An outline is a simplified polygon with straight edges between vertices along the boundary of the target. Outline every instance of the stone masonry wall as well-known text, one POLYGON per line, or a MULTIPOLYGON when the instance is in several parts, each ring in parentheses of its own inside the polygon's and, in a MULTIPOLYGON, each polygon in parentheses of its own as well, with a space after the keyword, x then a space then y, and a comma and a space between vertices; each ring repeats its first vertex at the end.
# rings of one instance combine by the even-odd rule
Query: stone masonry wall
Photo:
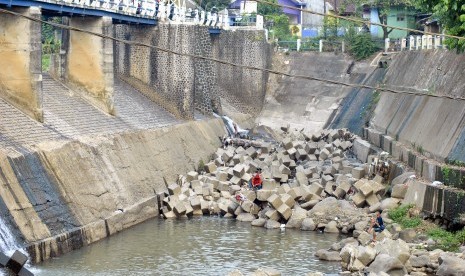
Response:
MULTIPOLYGON (((129 45, 118 42, 115 45, 115 66, 118 77, 132 85, 151 99, 179 117, 188 119, 193 118, 195 109, 206 115, 216 112, 221 113, 221 107, 220 98, 229 102, 240 111, 248 113, 257 109, 252 109, 252 102, 260 102, 260 107, 265 94, 267 75, 260 71, 254 71, 237 68, 211 61, 176 55, 155 49, 142 46, 129 45)), ((138 26, 116 25, 115 33, 118 38, 152 45, 177 52, 192 54, 200 56, 211 57, 236 63, 266 67, 270 64, 270 46, 265 42, 263 31, 224 31, 219 35, 210 35, 208 27, 193 25, 177 25, 161 24, 156 27, 144 27, 138 26)))

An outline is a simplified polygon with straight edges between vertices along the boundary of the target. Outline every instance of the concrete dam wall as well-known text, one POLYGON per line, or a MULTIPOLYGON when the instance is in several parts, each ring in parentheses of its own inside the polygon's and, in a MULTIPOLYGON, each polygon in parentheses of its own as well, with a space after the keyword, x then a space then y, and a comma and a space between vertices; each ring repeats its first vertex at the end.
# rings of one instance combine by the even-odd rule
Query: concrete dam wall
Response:
POLYGON ((40 143, 36 151, 13 156, 0 153, 0 209, 2 217, 14 228, 18 239, 29 245, 29 251, 33 260, 38 261, 64 253, 105 237, 150 218, 158 215, 157 194, 165 191, 167 183, 176 182, 178 173, 195 169, 200 159, 207 160, 212 152, 219 146, 218 136, 224 135, 224 126, 220 119, 198 122, 192 122, 160 129, 84 138, 78 141, 55 141, 40 143))

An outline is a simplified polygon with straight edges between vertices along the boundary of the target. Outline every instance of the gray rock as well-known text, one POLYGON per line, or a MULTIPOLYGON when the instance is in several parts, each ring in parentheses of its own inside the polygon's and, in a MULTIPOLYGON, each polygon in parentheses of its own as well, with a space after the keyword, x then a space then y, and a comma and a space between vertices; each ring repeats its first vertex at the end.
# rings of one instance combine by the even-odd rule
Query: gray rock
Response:
POLYGON ((419 256, 411 256, 409 260, 411 266, 417 268, 425 267, 430 263, 430 259, 428 255, 421 255, 419 256))
POLYGON ((391 210, 397 207, 398 207, 400 200, 395 198, 387 198, 382 201, 381 202, 380 207, 382 211, 389 209, 391 210))
POLYGON ((370 246, 365 246, 367 247, 361 246, 359 246, 358 249, 357 259, 365 266, 368 266, 375 258, 377 253, 375 249, 370 246))
POLYGON ((342 260, 339 254, 339 252, 335 251, 331 251, 324 249, 319 249, 315 254, 315 256, 319 258, 320 260, 331 261, 340 261, 342 260))
POLYGON ((410 249, 407 243, 404 241, 400 239, 396 240, 392 240, 387 238, 382 241, 383 242, 378 242, 375 246, 376 251, 380 254, 387 254, 391 256, 392 257, 397 258, 403 265, 407 262, 410 257, 410 249))
POLYGON ((407 192, 408 186, 403 184, 398 184, 393 186, 391 194, 391 197, 402 199, 404 199, 405 196, 407 192))
POLYGON ((239 213, 241 214, 237 215, 236 220, 246 222, 251 222, 255 220, 255 216, 253 214, 247 213, 239 213))
POLYGON ((251 275, 258 276, 280 276, 283 274, 277 270, 273 268, 265 268, 261 267, 263 268, 259 268, 251 275))
POLYGON ((444 253, 446 254, 441 254, 439 258, 439 264, 440 264, 438 269, 436 275, 443 276, 461 276, 465 275, 465 260, 462 259, 457 257, 450 254, 444 253))
POLYGON ((296 206, 293 210, 292 214, 288 221, 286 225, 286 228, 300 228, 304 219, 307 218, 307 211, 304 209, 298 206, 296 206))
POLYGON ((260 218, 253 220, 251 223, 252 226, 263 227, 265 225, 266 221, 267 220, 263 218, 260 218))
POLYGON ((405 229, 400 231, 399 234, 399 238, 407 242, 412 242, 416 239, 417 233, 415 229, 409 228, 411 229, 405 229))
POLYGON ((377 273, 383 272, 387 273, 392 276, 403 276, 408 273, 402 262, 398 259, 387 254, 382 253, 378 255, 375 259, 370 265, 367 270, 368 272, 377 273))
POLYGON ((327 233, 339 233, 339 229, 337 227, 337 222, 335 221, 330 221, 326 226, 324 229, 324 232, 327 233))
POLYGON ((265 228, 270 229, 275 229, 280 228, 281 224, 278 222, 274 220, 268 219, 270 220, 267 220, 264 226, 265 228))
POLYGON ((398 184, 402 184, 406 183, 409 177, 416 174, 414 173, 416 172, 407 172, 398 176, 392 180, 391 185, 394 186, 398 184))
POLYGON ((305 218, 302 222, 301 226, 301 230, 306 231, 314 231, 316 229, 316 225, 312 218, 305 218))
POLYGON ((368 220, 360 221, 356 223, 355 222, 354 228, 355 226, 355 230, 363 231, 367 228, 368 224, 368 220))

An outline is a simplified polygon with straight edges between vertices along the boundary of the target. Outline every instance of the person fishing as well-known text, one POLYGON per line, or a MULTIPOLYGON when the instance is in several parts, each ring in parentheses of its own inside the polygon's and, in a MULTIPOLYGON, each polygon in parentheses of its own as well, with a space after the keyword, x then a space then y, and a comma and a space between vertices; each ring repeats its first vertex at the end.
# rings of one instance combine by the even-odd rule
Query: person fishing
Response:
POLYGON ((372 218, 371 220, 370 229, 369 228, 368 232, 373 232, 373 237, 372 241, 376 241, 376 233, 381 233, 385 228, 384 222, 381 216, 381 215, 380 211, 377 211, 376 214, 376 218, 372 218))

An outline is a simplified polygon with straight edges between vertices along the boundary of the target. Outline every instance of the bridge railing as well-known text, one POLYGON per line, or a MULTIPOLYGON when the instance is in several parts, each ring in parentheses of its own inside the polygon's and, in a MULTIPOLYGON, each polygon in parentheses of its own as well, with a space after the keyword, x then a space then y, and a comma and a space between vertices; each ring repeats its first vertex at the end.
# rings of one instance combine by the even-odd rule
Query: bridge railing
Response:
POLYGON ((174 1, 166 0, 77 0, 37 0, 37 2, 44 2, 62 5, 88 8, 108 11, 118 13, 147 18, 154 18, 163 21, 192 24, 196 24, 227 29, 232 25, 235 27, 243 27, 259 29, 263 29, 263 17, 260 15, 240 15, 244 18, 248 17, 248 21, 236 20, 236 17, 230 17, 227 10, 217 12, 207 11, 196 9, 186 9, 185 4, 176 5, 174 1))
POLYGON ((444 37, 441 35, 418 35, 416 36, 412 35, 404 38, 396 39, 391 39, 387 38, 384 42, 384 48, 385 52, 395 52, 409 50, 422 50, 441 49, 445 49, 446 47, 444 44, 444 37))

